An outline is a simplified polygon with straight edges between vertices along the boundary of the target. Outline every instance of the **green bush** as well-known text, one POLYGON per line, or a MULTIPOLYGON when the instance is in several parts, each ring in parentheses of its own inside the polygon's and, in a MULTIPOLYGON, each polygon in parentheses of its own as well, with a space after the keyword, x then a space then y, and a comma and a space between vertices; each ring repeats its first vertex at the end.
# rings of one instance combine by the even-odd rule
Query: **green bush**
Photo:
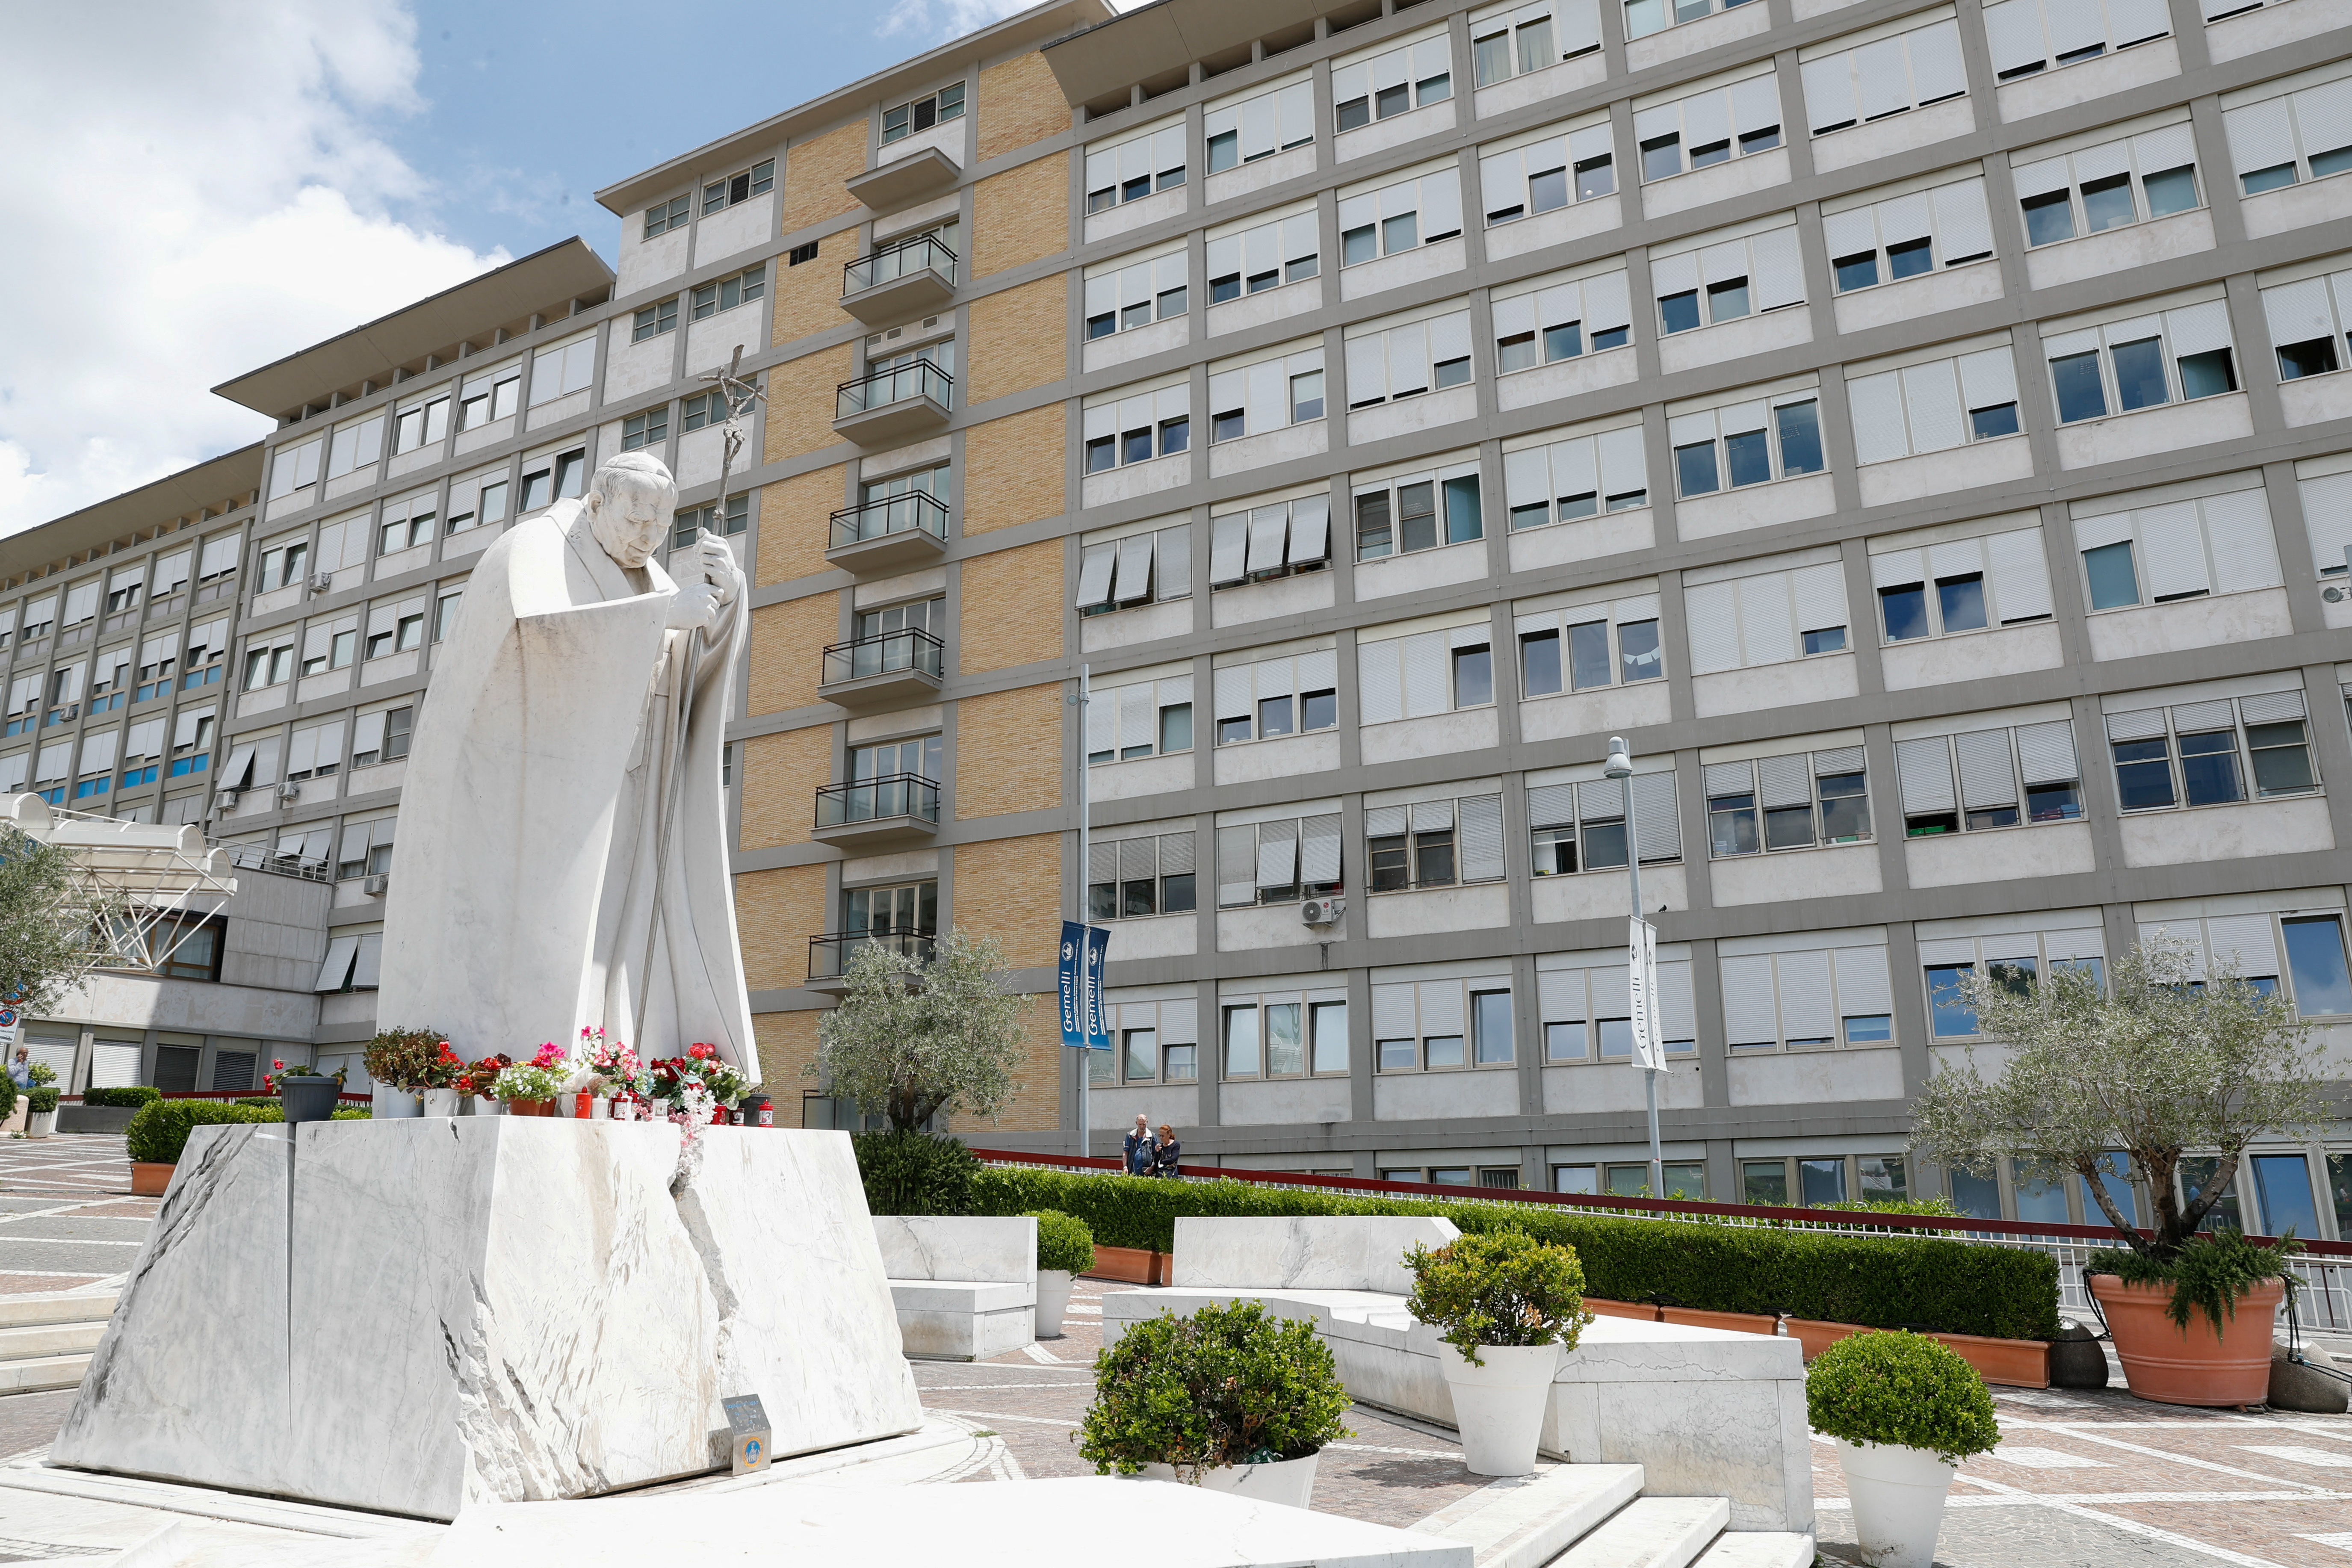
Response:
POLYGON ((157 1101, 162 1098, 161 1090, 151 1086, 125 1086, 111 1088, 92 1088, 83 1092, 82 1102, 85 1106, 97 1107, 141 1108, 157 1101))
POLYGON ((4 1121, 14 1115, 18 1090, 13 1079, 7 1078, 5 1072, 0 1072, 0 1121, 4 1121))
POLYGON ((1991 1400, 1979 1374, 1968 1362, 1933 1339, 1904 1331, 1853 1334, 1822 1352, 1807 1373, 1808 1419, 1813 1429, 1858 1446, 1891 1445, 1932 1451, 1949 1464, 1992 1450, 2000 1439, 1991 1400))
MULTIPOLYGON (((853 1134, 852 1142, 870 1213, 877 1215, 964 1215, 973 1212, 972 1184, 981 1168, 978 1160, 961 1141, 909 1131, 882 1131, 853 1134)), ((1003 1211, 1020 1215, 1024 1209, 1003 1211)))
POLYGON ((1117 1344, 1097 1353, 1097 1395, 1074 1439, 1099 1474, 1136 1475, 1146 1463, 1171 1464, 1183 1481, 1198 1485, 1203 1469, 1301 1458, 1328 1443, 1352 1435, 1340 1420, 1350 1403, 1337 1375, 1333 1356, 1311 1321, 1270 1318, 1255 1301, 1206 1305, 1186 1318, 1169 1313, 1129 1326, 1117 1344))
POLYGON ((53 1086, 42 1086, 32 1089, 28 1094, 28 1110, 31 1114, 41 1114, 55 1111, 58 1108, 61 1092, 53 1086))
MULTIPOLYGON (((176 1163, 194 1128, 198 1125, 283 1122, 283 1110, 275 1101, 257 1106, 206 1100, 175 1100, 152 1102, 134 1115, 125 1133, 129 1156, 134 1162, 176 1163)), ((372 1113, 365 1108, 335 1110, 331 1118, 335 1121, 368 1120, 372 1113)))
POLYGON ((1473 1364, 1484 1366, 1478 1347, 1521 1347, 1558 1343, 1571 1351, 1589 1318, 1580 1301, 1583 1278, 1574 1251, 1566 1247, 1537 1240, 1519 1230, 1465 1235, 1434 1251, 1415 1244, 1403 1257, 1416 1281, 1406 1306, 1417 1320, 1443 1329, 1442 1337, 1473 1364))
POLYGON ((330 1120, 341 1121, 366 1120, 372 1120, 372 1110, 365 1107, 348 1107, 338 1109, 331 1112, 330 1120))
POLYGON ((1767 1313, 1885 1328, 1924 1323, 1937 1331, 2048 1341, 2057 1335, 2057 1267, 2048 1254, 1900 1233, 1856 1237, 1791 1228, 1686 1224, 1598 1215, 1563 1205, 1354 1196, 1229 1181, 1184 1182, 1022 1167, 986 1167, 972 1180, 972 1213, 1007 1216, 1054 1208, 1086 1221, 1099 1246, 1172 1250, 1174 1218, 1197 1215, 1432 1215, 1448 1218, 1467 1235, 1511 1228, 1574 1248, 1584 1274, 1584 1292, 1601 1300, 1644 1301, 1656 1298, 1697 1310, 1767 1313))
POLYGON ((1083 1221, 1055 1210, 1041 1210, 1028 1215, 1037 1221, 1037 1267, 1041 1269, 1064 1271, 1076 1276, 1093 1267, 1094 1247, 1092 1233, 1083 1221))
POLYGON ((2168 1260, 2124 1248, 2096 1248, 2087 1254, 2085 1274, 2113 1274, 2128 1283, 2168 1285, 2173 1289, 2167 1314, 2185 1331, 2193 1311, 2202 1311, 2218 1335, 2234 1317, 2236 1301, 2252 1289, 2273 1278, 2283 1280, 2290 1300, 2303 1282, 2286 1269, 2284 1259, 2302 1250, 2302 1243, 2289 1233, 2272 1247, 2255 1245, 2236 1228, 2224 1227, 2195 1236, 2168 1260))
POLYGON ((281 1107, 281 1102, 277 1097, 241 1097, 231 1102, 236 1105, 259 1108, 281 1107))

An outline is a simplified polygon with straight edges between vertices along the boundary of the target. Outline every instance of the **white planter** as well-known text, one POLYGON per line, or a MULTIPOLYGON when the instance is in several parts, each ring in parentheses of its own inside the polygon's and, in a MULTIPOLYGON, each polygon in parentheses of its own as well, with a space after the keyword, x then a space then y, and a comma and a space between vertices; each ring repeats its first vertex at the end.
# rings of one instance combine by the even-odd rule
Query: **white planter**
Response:
POLYGON ((1957 1469, 1930 1451, 1893 1445, 1858 1446, 1836 1438, 1835 1445, 1852 1503, 1853 1523, 1864 1563, 1873 1568, 1931 1568, 1946 1500, 1957 1469))
POLYGON ((380 1082, 374 1085, 372 1099, 372 1118, 375 1120, 417 1118, 421 1113, 418 1097, 413 1091, 380 1082))
POLYGON ((52 1110, 47 1111, 28 1113, 28 1136, 38 1139, 50 1137, 54 1132, 58 1111, 52 1110))
MULTIPOLYGON (((1203 1471, 1199 1484, 1205 1490, 1224 1492, 1254 1500, 1302 1509, 1308 1509, 1320 1450, 1299 1458, 1258 1465, 1221 1468, 1203 1471)), ((1139 1479, 1175 1482, 1180 1479, 1171 1465, 1147 1464, 1139 1479)))
POLYGON ((1473 1474, 1494 1477, 1523 1476, 1533 1473, 1544 1413, 1562 1350, 1557 1342, 1537 1346, 1480 1346, 1483 1366, 1471 1363, 1454 1346, 1440 1342, 1440 1358, 1453 1400, 1466 1467, 1473 1474))
POLYGON ((1063 1332, 1063 1321, 1072 1288, 1073 1277, 1068 1271, 1039 1268, 1036 1277, 1036 1302, 1034 1310, 1034 1336, 1038 1338, 1059 1338, 1063 1332))
POLYGON ((427 1117, 455 1117, 458 1114, 461 1096, 455 1088, 433 1088, 422 1090, 422 1115, 427 1117))
POLYGON ((504 1102, 493 1097, 484 1096, 475 1096, 472 1102, 472 1114, 478 1116, 496 1116, 507 1114, 504 1102))

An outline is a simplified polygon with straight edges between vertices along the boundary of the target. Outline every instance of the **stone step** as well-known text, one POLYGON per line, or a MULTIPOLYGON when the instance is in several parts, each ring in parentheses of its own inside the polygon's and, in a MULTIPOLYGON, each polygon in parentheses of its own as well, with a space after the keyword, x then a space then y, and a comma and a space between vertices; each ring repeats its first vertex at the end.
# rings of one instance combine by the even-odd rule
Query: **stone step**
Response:
POLYGON ((68 1389, 78 1387, 92 1358, 89 1352, 31 1358, 0 1363, 0 1395, 47 1390, 68 1389))
POLYGON ((1638 1497, 1644 1475, 1639 1465, 1570 1464, 1551 1467, 1529 1477, 1497 1479, 1410 1527, 1415 1531, 1440 1535, 1473 1547, 1475 1568, 1538 1568, 1638 1497))
POLYGON ((102 1320, 91 1321, 50 1323, 0 1328, 0 1367, 11 1362, 91 1352, 97 1348, 108 1324, 102 1320))
POLYGON ((38 1324, 92 1321, 103 1322, 110 1317, 118 1298, 117 1292, 46 1292, 0 1296, 0 1329, 38 1324))
POLYGON ((1553 1561, 1552 1568, 1688 1568, 1722 1531, 1729 1521, 1728 1500, 1722 1498, 1643 1498, 1633 1500, 1553 1561))
POLYGON ((1811 1568, 1817 1556, 1814 1538, 1809 1534, 1773 1532, 1726 1532, 1698 1558, 1695 1568, 1811 1568))

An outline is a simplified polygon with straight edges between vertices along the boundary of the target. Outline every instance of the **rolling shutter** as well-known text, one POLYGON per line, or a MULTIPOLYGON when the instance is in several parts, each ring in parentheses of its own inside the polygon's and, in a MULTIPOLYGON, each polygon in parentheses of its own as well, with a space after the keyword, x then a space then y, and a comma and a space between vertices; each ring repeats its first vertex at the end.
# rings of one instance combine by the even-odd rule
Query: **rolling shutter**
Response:
POLYGON ((1948 741, 1944 736, 1903 741, 1895 744, 1898 778, 1905 813, 1908 815, 1927 815, 1954 811, 1957 805, 1948 741))

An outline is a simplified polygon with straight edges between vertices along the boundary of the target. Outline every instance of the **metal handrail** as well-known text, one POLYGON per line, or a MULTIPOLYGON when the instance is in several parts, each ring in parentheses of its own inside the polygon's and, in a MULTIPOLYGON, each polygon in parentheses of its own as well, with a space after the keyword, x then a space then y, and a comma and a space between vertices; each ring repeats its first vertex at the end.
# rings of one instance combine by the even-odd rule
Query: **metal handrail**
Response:
POLYGON ((823 650, 821 686, 897 671, 913 670, 938 679, 941 678, 943 640, 922 629, 908 628, 829 646, 823 650))
POLYGON ((900 773, 823 786, 817 788, 815 826, 820 828, 905 816, 936 824, 940 815, 940 794, 938 783, 916 773, 900 773))
POLYGON ((952 288, 956 283, 960 258, 953 250, 929 234, 878 248, 844 265, 844 297, 924 270, 936 272, 952 288))
POLYGON ((332 859, 313 860, 295 855, 289 855, 257 845, 218 846, 232 866, 244 869, 253 869, 322 883, 332 882, 332 859))
POLYGON ((925 491, 908 491, 832 512, 829 548, 838 549, 902 532, 921 531, 945 542, 949 508, 943 500, 925 491))
POLYGON ((881 931, 856 931, 824 934, 810 938, 807 975, 812 980, 838 978, 845 973, 856 952, 866 946, 881 946, 896 953, 927 963, 933 959, 937 932, 926 929, 881 931))
POLYGON ((953 377, 927 358, 919 357, 901 367, 876 372, 836 385, 836 421, 926 395, 943 407, 951 405, 953 377))

